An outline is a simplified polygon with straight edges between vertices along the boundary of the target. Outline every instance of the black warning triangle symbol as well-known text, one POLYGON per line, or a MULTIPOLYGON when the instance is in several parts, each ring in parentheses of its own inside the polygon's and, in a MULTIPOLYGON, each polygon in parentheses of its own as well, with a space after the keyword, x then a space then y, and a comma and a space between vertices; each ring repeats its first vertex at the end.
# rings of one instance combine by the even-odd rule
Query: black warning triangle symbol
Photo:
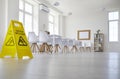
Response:
POLYGON ((15 42, 14 44, 14 40, 13 37, 10 37, 8 41, 6 42, 6 46, 14 46, 15 42))
POLYGON ((18 45, 21 46, 27 46, 27 44, 21 35, 19 38, 18 45))

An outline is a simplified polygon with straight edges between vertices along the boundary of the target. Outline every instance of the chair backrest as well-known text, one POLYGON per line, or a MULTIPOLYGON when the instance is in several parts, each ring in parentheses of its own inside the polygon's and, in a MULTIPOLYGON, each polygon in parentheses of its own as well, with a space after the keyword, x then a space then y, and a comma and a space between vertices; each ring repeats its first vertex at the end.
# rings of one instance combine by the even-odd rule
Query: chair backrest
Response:
POLYGON ((85 44, 86 47, 91 47, 92 45, 90 41, 86 41, 85 44))
POLYGON ((52 38, 61 38, 61 36, 59 35, 53 34, 48 37, 52 38))
POLYGON ((57 44, 61 45, 61 40, 62 42, 61 36, 57 35, 52 35, 48 36, 50 37, 51 44, 53 45, 57 44))
POLYGON ((69 42, 68 39, 62 39, 62 46, 68 46, 69 43, 67 42, 69 42))
POLYGON ((40 31, 39 34, 39 42, 43 42, 41 43, 45 42, 48 42, 49 40, 49 36, 46 32, 42 31, 40 31))
POLYGON ((81 46, 84 47, 86 46, 86 44, 83 40, 81 46))
POLYGON ((80 47, 81 45, 82 47, 82 42, 78 40, 76 40, 76 46, 80 47))
POLYGON ((33 32, 29 32, 28 35, 28 41, 31 43, 36 43, 38 40, 37 35, 33 32))
POLYGON ((57 44, 61 45, 62 41, 62 39, 60 38, 55 38, 55 44, 57 44))
POLYGON ((72 39, 68 39, 68 46, 73 46, 74 40, 72 39))

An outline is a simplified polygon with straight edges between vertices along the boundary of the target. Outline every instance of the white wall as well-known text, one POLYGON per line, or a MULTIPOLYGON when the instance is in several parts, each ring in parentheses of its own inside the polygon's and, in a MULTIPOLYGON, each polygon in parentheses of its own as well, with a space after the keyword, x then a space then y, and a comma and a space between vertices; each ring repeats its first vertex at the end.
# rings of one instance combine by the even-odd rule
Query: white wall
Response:
POLYGON ((65 27, 64 29, 65 25, 65 16, 61 15, 59 15, 59 35, 60 35, 64 37, 65 37, 64 33, 65 35, 65 27))
POLYGON ((0 49, 3 41, 3 39, 5 32, 5 7, 4 9, 5 5, 5 0, 0 0, 0 49))
POLYGON ((7 6, 6 4, 7 8, 7 27, 9 24, 11 19, 12 20, 18 20, 19 16, 19 0, 7 0, 7 6))
POLYGON ((50 12, 48 13, 45 12, 41 10, 39 10, 39 31, 48 31, 48 28, 49 24, 48 26, 49 20, 49 14, 52 14, 54 16, 55 22, 55 27, 57 28, 53 28, 56 30, 54 31, 57 35, 58 34, 62 35, 62 30, 63 22, 63 18, 64 18, 60 12, 56 11, 56 10, 51 8, 50 6, 49 8, 50 12))
MULTIPOLYGON (((38 24, 39 28, 39 31, 43 30, 42 31, 48 30, 48 13, 42 12, 44 11, 39 11, 39 26, 38 24)), ((53 8, 53 4, 52 6, 47 0, 38 0, 39 2, 37 3, 44 4, 48 7, 52 9, 56 12, 60 14, 61 15, 57 17, 60 17, 59 22, 62 23, 63 23, 63 19, 61 13, 62 15, 62 12, 56 8, 54 6, 53 8)), ((59 34, 62 35, 63 29, 62 30, 63 26, 62 25, 64 24, 59 24, 59 28, 60 26, 59 30, 59 34)))
POLYGON ((47 13, 43 11, 39 10, 39 31, 43 31, 47 30, 48 24, 48 13, 47 13))
POLYGON ((0 49, 1 47, 3 42, 8 28, 10 20, 18 20, 18 18, 19 12, 18 14, 19 8, 18 10, 19 6, 19 3, 18 5, 19 1, 20 0, 0 0, 0 49))
MULTIPOLYGON (((73 11, 73 15, 69 16, 66 17, 66 22, 65 26, 66 26, 64 30, 65 30, 65 36, 68 38, 76 38, 77 40, 77 31, 79 30, 83 30, 90 29, 91 31, 91 40, 92 42, 94 41, 93 37, 94 39, 94 32, 95 34, 97 30, 100 29, 101 29, 101 32, 104 33, 105 37, 104 35, 104 39, 105 51, 113 51, 120 52, 120 29, 119 32, 119 42, 115 43, 109 43, 108 40, 108 19, 107 12, 113 10, 111 11, 116 10, 120 10, 120 6, 115 4, 113 4, 108 6, 107 5, 106 9, 101 9, 95 10, 89 11, 91 10, 84 10, 84 12, 80 12, 78 9, 78 12, 74 13, 73 11)), ((119 25, 119 30, 120 28, 120 23, 119 25)))

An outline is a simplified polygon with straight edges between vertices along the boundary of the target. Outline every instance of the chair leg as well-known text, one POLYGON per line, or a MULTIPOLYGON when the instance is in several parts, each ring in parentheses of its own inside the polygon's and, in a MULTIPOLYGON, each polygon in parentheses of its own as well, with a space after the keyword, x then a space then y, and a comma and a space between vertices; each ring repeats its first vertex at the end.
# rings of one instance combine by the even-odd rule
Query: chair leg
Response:
POLYGON ((85 48, 83 47, 81 47, 79 48, 81 52, 85 52, 85 48))
POLYGON ((71 51, 75 52, 79 51, 78 50, 76 46, 77 45, 73 45, 72 49, 71 50, 71 51))
POLYGON ((50 51, 50 49, 47 43, 45 45, 46 52, 49 53, 50 51))
POLYGON ((36 44, 37 49, 39 50, 39 46, 36 44))
POLYGON ((30 46, 32 53, 33 51, 33 44, 31 44, 31 48, 30 46))
POLYGON ((44 44, 42 44, 41 46, 40 44, 39 52, 42 52, 40 53, 44 52, 44 44))
POLYGON ((57 51, 57 46, 55 44, 54 49, 55 54, 57 51))
POLYGON ((32 43, 31 47, 30 47, 32 52, 35 53, 37 49, 38 51, 39 49, 39 48, 37 44, 38 43, 32 43))
POLYGON ((90 52, 91 52, 91 47, 86 47, 86 50, 90 52))
POLYGON ((53 46, 52 45, 48 45, 51 53, 53 52, 53 46))
POLYGON ((45 48, 44 46, 45 51, 44 49, 44 51, 48 53, 50 53, 48 52, 52 53, 48 44, 46 43, 44 43, 45 48))
POLYGON ((68 46, 65 46, 65 52, 67 53, 69 50, 68 46))
POLYGON ((55 48, 55 53, 58 53, 59 49, 61 49, 58 43, 57 45, 56 43, 55 48))
POLYGON ((33 44, 33 51, 35 54, 35 44, 33 44))
POLYGON ((77 46, 75 44, 75 52, 79 51, 78 50, 77 46))

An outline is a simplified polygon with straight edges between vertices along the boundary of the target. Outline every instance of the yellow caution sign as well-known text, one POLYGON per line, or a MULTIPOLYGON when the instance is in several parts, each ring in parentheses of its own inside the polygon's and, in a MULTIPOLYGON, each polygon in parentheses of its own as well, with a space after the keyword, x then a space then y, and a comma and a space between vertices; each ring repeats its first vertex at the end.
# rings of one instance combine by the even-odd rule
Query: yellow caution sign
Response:
POLYGON ((33 56, 30 48, 29 43, 26 37, 22 23, 21 23, 17 21, 11 20, 10 25, 8 29, 8 31, 6 37, 4 41, 0 55, 0 57, 11 56, 12 57, 16 57, 17 56, 19 58, 23 58, 23 56, 27 56, 31 58, 33 58, 33 56))

